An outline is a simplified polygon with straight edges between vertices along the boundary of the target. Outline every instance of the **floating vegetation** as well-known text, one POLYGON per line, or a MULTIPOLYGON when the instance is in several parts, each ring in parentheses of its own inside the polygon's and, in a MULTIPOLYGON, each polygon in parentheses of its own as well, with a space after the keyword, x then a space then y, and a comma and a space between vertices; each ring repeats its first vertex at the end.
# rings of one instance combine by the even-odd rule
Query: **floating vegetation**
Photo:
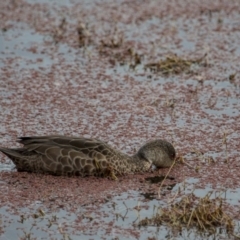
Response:
POLYGON ((81 21, 78 22, 77 30, 78 38, 78 42, 79 48, 85 47, 89 45, 91 42, 91 34, 89 30, 88 29, 88 25, 84 23, 81 21))
POLYGON ((145 178, 145 180, 153 184, 160 183, 164 180, 167 179, 174 180, 174 177, 170 177, 166 176, 168 177, 162 176, 156 176, 152 177, 149 177, 145 178))
POLYGON ((58 44, 60 40, 62 40, 66 32, 66 23, 67 25, 66 19, 64 16, 61 20, 60 24, 53 30, 53 40, 55 44, 58 44))
POLYGON ((142 195, 145 199, 149 200, 153 200, 156 199, 155 193, 153 192, 149 192, 145 193, 140 193, 140 195, 142 195))
POLYGON ((105 56, 110 57, 109 61, 112 65, 116 65, 117 62, 121 65, 128 65, 130 69, 135 69, 137 65, 140 65, 142 61, 143 55, 138 53, 132 48, 131 43, 126 41, 124 33, 120 31, 119 31, 116 26, 113 31, 110 31, 105 34, 107 36, 100 40, 99 49, 99 51, 100 55, 104 55, 105 56))
POLYGON ((33 218, 37 218, 45 216, 45 213, 42 209, 38 209, 38 212, 33 214, 32 216, 33 218))
POLYGON ((233 83, 235 81, 236 73, 229 75, 229 79, 230 83, 233 83))
POLYGON ((157 62, 149 63, 145 65, 145 70, 148 69, 153 72, 159 72, 163 74, 164 75, 177 74, 181 74, 182 72, 186 72, 190 71, 190 68, 192 64, 204 64, 206 67, 206 63, 203 62, 204 58, 205 60, 206 55, 205 55, 202 57, 194 60, 192 59, 187 59, 189 60, 183 59, 181 58, 176 55, 173 55, 168 57, 164 60, 161 60, 157 62))
POLYGON ((117 48, 121 47, 124 41, 124 36, 123 32, 119 32, 117 28, 115 28, 113 32, 109 32, 107 33, 107 37, 104 39, 100 40, 100 51, 103 48, 117 48))
POLYGON ((99 51, 101 55, 103 55, 109 57, 109 62, 113 65, 119 64, 122 65, 128 65, 130 70, 135 70, 136 67, 141 64, 142 59, 143 55, 141 55, 133 50, 132 48, 128 48, 124 47, 118 49, 116 48, 105 48, 105 49, 101 47, 99 51))
POLYGON ((181 231, 183 227, 189 229, 191 228, 195 228, 199 231, 204 233, 213 234, 217 233, 218 228, 225 229, 226 233, 234 235, 234 228, 235 224, 232 218, 228 213, 224 211, 223 206, 223 199, 219 197, 210 198, 212 197, 212 192, 201 198, 197 197, 194 193, 185 196, 179 201, 170 205, 170 206, 163 208, 159 207, 156 214, 151 218, 145 218, 139 221, 138 226, 147 226, 151 225, 156 226, 166 225, 172 228, 181 231))

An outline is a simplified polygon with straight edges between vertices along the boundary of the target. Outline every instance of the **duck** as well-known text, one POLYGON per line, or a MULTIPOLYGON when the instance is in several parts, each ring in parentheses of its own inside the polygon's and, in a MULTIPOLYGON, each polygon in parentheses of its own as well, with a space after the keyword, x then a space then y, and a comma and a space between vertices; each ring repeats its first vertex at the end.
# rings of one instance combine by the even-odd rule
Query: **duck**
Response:
POLYGON ((82 176, 80 177, 92 176, 109 177, 113 179, 117 179, 116 175, 122 175, 131 173, 148 172, 154 164, 158 168, 170 167, 175 160, 176 152, 172 144, 165 140, 160 139, 149 141, 142 146, 134 155, 130 156, 115 149, 108 144, 100 140, 81 137, 53 136, 33 136, 31 137, 22 137, 18 138, 18 142, 24 145, 22 148, 10 148, 0 147, 0 151, 11 159, 16 166, 17 171, 21 172, 25 172, 49 174, 63 176, 82 176))

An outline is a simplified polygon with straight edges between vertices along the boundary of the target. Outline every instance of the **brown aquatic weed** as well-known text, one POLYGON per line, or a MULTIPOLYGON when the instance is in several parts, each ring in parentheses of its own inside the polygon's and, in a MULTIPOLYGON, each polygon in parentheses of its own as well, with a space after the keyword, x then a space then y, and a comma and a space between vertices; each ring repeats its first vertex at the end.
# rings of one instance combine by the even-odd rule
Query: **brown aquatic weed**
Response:
POLYGON ((223 229, 229 234, 234 235, 234 226, 235 226, 233 218, 223 208, 223 199, 219 196, 212 197, 213 193, 211 192, 202 198, 197 196, 193 193, 184 196, 178 201, 164 208, 159 207, 156 214, 151 218, 145 218, 141 220, 138 224, 140 226, 147 226, 152 225, 157 226, 166 225, 174 229, 178 229, 187 228, 187 229, 194 228, 201 232, 211 234, 215 234, 219 228, 223 229))
POLYGON ((60 22, 60 24, 56 27, 55 28, 53 31, 53 40, 55 44, 58 44, 61 39, 63 38, 66 31, 66 23, 67 25, 66 19, 67 18, 63 17, 60 22))
POLYGON ((164 75, 175 74, 179 74, 183 72, 187 72, 189 71, 192 64, 201 64, 205 58, 206 54, 202 57, 197 59, 183 59, 179 57, 176 55, 171 55, 173 56, 166 57, 166 59, 165 60, 161 60, 157 62, 155 62, 149 63, 145 65, 145 69, 150 69, 150 71, 155 72, 159 72, 163 74, 164 75))
POLYGON ((101 40, 100 43, 100 49, 102 50, 104 48, 117 48, 121 47, 123 43, 125 38, 123 32, 119 32, 116 26, 113 31, 108 33, 106 38, 101 40))
POLYGON ((84 23, 80 20, 79 21, 77 27, 78 41, 79 48, 85 47, 89 45, 90 45, 91 41, 91 34, 88 28, 88 25, 84 23))

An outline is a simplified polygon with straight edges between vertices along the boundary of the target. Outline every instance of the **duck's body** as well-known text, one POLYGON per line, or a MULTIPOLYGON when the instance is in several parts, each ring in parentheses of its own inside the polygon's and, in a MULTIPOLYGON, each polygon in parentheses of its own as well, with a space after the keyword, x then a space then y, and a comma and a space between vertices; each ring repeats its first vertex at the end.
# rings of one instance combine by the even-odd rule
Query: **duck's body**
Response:
POLYGON ((99 176, 110 176, 114 178, 117 175, 128 173, 140 172, 144 172, 149 170, 152 164, 154 164, 158 167, 169 167, 173 163, 175 156, 175 151, 172 145, 166 141, 162 140, 157 140, 149 142, 139 149, 139 150, 134 156, 129 156, 114 149, 107 144, 99 140, 92 139, 58 136, 44 136, 42 137, 21 137, 19 142, 23 144, 23 148, 10 149, 1 147, 0 150, 14 162, 18 171, 22 171, 51 174, 56 175, 69 175, 88 176, 92 175, 99 176))

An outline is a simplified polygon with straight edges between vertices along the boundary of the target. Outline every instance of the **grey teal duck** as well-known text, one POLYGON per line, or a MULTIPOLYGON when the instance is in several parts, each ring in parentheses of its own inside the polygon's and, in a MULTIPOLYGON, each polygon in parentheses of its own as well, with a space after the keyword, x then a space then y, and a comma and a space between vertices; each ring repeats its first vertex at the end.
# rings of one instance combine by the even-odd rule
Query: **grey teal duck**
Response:
POLYGON ((0 147, 0 151, 9 157, 14 163, 18 171, 22 171, 40 173, 44 173, 56 175, 67 175, 88 176, 92 175, 99 176, 107 176, 115 179, 116 175, 120 175, 128 173, 143 172, 148 171, 153 163, 157 167, 168 167, 172 165, 176 155, 174 147, 168 142, 164 140, 155 140, 148 142, 140 148, 136 154, 132 156, 129 156, 113 148, 109 145, 99 140, 75 137, 57 136, 41 136, 37 137, 22 137, 17 141, 25 145, 21 148, 16 148, 12 149, 0 147))

